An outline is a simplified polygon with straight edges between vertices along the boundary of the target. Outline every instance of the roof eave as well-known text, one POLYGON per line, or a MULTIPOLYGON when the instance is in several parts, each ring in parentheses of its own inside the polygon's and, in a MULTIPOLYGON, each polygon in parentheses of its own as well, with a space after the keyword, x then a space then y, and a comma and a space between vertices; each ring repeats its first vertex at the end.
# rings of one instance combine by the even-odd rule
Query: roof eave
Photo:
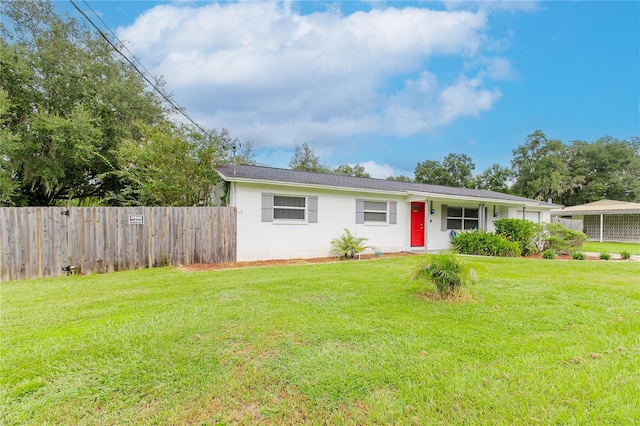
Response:
POLYGON ((449 194, 441 194, 429 192, 415 191, 397 191, 374 189, 346 187, 342 186, 325 185, 271 180, 255 179, 229 176, 219 171, 218 172, 222 179, 231 182, 251 184, 263 184, 275 186, 309 187, 318 189, 331 190, 335 190, 347 192, 356 192, 373 193, 404 196, 409 195, 419 196, 427 198, 440 199, 454 199, 464 201, 487 202, 505 205, 545 208, 536 202, 531 202, 515 200, 507 200, 495 198, 477 197, 465 196, 449 194))
POLYGON ((221 174, 221 177, 225 180, 231 182, 253 184, 262 184, 276 186, 285 186, 300 187, 342 191, 347 192, 357 192, 376 193, 394 195, 399 195, 403 196, 406 195, 406 191, 395 191, 374 189, 346 187, 340 186, 326 185, 281 181, 244 178, 230 178, 221 174))
POLYGON ((431 199, 452 199, 467 201, 485 202, 505 205, 533 207, 545 207, 536 202, 528 202, 517 200, 506 200, 498 198, 479 197, 455 195, 443 194, 427 192, 411 191, 406 192, 411 195, 425 196, 431 199))
POLYGON ((612 214, 640 214, 640 209, 622 209, 618 210, 604 209, 602 210, 577 210, 573 211, 569 210, 551 210, 551 214, 558 215, 568 216, 575 215, 589 215, 612 214))

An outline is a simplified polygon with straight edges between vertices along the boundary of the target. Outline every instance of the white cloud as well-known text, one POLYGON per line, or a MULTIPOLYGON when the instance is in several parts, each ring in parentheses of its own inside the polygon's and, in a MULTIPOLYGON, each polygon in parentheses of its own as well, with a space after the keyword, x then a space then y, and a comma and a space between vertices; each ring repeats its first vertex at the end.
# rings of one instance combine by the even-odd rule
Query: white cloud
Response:
MULTIPOLYGON (((374 178, 386 179, 388 177, 394 175, 394 169, 390 166, 386 164, 381 165, 373 161, 367 161, 365 162, 359 163, 365 170, 368 173, 374 178)), ((351 164, 352 167, 355 164, 351 164)))
POLYGON ((529 12, 537 11, 539 8, 539 1, 535 0, 530 1, 520 0, 515 1, 511 0, 446 0, 443 2, 448 10, 467 9, 471 8, 486 11, 529 12))
POLYGON ((484 58, 483 48, 487 43, 487 15, 481 11, 437 11, 413 7, 400 8, 388 7, 346 14, 335 8, 304 15, 287 3, 265 2, 239 2, 235 3, 215 3, 198 6, 185 3, 157 6, 141 15, 131 26, 119 29, 118 35, 147 67, 158 75, 163 75, 176 99, 198 121, 211 127, 225 127, 242 140, 251 140, 259 148, 286 149, 303 142, 338 146, 348 136, 374 133, 407 136, 426 132, 465 116, 477 116, 501 97, 498 88, 487 88, 483 79, 500 79, 509 75, 511 68, 507 58, 484 58), (435 56, 482 62, 482 69, 473 75, 461 67, 458 78, 451 81, 428 70, 428 59, 435 56))
POLYGON ((478 117, 481 111, 488 110, 495 101, 501 97, 501 92, 497 89, 490 90, 481 88, 481 81, 478 79, 471 79, 461 76, 455 83, 442 91, 439 95, 439 99, 442 113, 441 117, 443 124, 448 123, 456 118, 464 116, 473 116, 478 117))

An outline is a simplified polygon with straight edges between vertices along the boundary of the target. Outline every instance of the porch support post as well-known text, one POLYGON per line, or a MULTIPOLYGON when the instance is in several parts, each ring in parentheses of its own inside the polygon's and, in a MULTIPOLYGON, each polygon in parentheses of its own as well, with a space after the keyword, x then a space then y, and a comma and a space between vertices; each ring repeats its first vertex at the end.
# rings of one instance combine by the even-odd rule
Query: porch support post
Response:
POLYGON ((428 244, 427 235, 427 231, 429 220, 431 216, 431 210, 430 203, 428 199, 425 199, 424 202, 425 205, 424 210, 424 228, 423 232, 424 232, 423 238, 424 244, 423 243, 424 249, 424 253, 427 253, 428 244))
POLYGON ((600 229, 599 240, 601 244, 603 241, 603 215, 601 212, 600 217, 600 229))

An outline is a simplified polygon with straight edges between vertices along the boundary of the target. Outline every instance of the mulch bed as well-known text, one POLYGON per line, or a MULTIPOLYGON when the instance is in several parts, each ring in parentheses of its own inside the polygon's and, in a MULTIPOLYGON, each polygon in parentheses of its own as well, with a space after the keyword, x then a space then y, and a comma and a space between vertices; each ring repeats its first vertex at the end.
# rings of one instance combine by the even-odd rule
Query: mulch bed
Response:
MULTIPOLYGON (((214 270, 236 269, 238 268, 271 266, 292 265, 344 262, 364 260, 386 257, 395 257, 416 256, 424 253, 408 252, 396 252, 392 253, 384 253, 381 257, 374 254, 366 254, 358 258, 347 260, 340 259, 339 257, 327 257, 304 259, 264 260, 260 261, 231 262, 225 263, 201 263, 182 266, 180 269, 184 271, 191 272, 214 270)), ((573 261, 571 255, 558 255, 553 259, 548 260, 573 261)), ((586 261, 602 261, 598 256, 587 256, 586 261)), ((533 254, 525 257, 532 259, 542 259, 542 254, 533 254)), ((608 261, 621 261, 622 259, 616 258, 612 258, 608 261)))
POLYGON ((422 253, 402 252, 395 253, 383 253, 382 257, 374 254, 365 254, 350 260, 342 260, 338 257, 327 257, 304 259, 265 260, 261 261, 232 262, 224 263, 204 263, 185 265, 180 268, 182 271, 192 272, 212 270, 219 270, 252 267, 295 265, 321 263, 350 262, 385 257, 396 257, 415 256, 422 253))

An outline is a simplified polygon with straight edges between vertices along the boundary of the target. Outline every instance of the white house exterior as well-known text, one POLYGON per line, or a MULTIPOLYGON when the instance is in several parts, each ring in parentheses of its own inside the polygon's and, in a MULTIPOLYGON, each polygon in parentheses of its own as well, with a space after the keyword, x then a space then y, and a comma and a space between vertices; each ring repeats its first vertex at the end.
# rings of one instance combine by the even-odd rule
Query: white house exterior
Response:
POLYGON ((494 231, 493 221, 500 218, 526 218, 539 223, 550 221, 550 210, 557 205, 498 192, 356 177, 245 165, 222 165, 216 168, 223 180, 228 182, 228 205, 237 207, 237 259, 241 261, 323 257, 328 256, 331 250, 331 239, 340 236, 346 227, 359 236, 368 238, 368 244, 383 252, 416 251, 432 251, 449 248, 452 232, 473 229, 494 231))

